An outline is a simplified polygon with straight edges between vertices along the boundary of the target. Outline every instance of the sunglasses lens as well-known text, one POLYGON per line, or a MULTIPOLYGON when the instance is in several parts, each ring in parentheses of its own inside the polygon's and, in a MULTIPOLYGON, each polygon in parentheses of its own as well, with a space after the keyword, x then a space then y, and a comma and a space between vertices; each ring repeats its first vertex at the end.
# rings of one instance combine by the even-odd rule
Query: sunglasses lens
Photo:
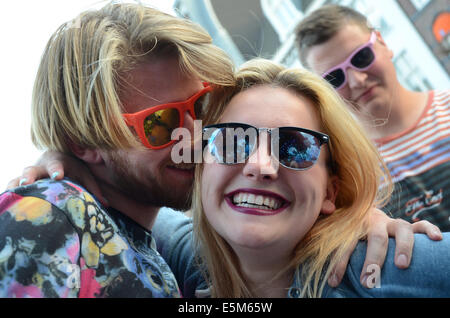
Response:
POLYGON ((150 145, 155 146, 155 147, 165 145, 171 141, 171 135, 173 130, 179 127, 180 123, 180 116, 178 110, 173 108, 165 109, 153 113, 144 119, 144 127, 145 135, 150 145))
POLYGON ((210 93, 209 92, 201 96, 195 101, 194 106, 194 110, 196 118, 197 119, 202 119, 209 101, 209 97, 210 93))
POLYGON ((361 49, 350 61, 352 65, 358 68, 365 68, 369 66, 374 60, 375 57, 373 52, 371 48, 369 47, 364 47, 366 48, 361 49))
POLYGON ((209 153, 215 158, 218 163, 229 164, 245 163, 253 150, 256 140, 256 131, 248 133, 244 128, 224 127, 222 128, 208 128, 203 132, 209 137, 207 143, 209 153))
POLYGON ((327 81, 336 88, 340 87, 344 82, 345 80, 345 75, 342 69, 337 69, 325 75, 324 78, 327 81))
POLYGON ((280 130, 279 147, 279 160, 281 164, 287 167, 295 169, 306 169, 314 165, 314 163, 318 160, 320 152, 320 141, 315 137, 307 133, 293 130, 280 130))

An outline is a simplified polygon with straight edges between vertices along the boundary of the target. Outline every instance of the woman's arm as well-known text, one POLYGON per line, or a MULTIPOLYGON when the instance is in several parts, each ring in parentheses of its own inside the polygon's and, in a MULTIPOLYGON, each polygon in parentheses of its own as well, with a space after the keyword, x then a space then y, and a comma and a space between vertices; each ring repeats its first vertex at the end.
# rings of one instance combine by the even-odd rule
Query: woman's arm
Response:
POLYGON ((198 265, 198 260, 196 259, 193 245, 192 220, 183 213, 166 208, 161 208, 152 230, 152 234, 156 241, 157 248, 159 252, 166 261, 174 274, 184 297, 189 298, 195 297, 195 291, 199 289, 203 289, 207 288, 201 272, 198 265))
POLYGON ((359 274, 362 270, 367 246, 367 242, 360 242, 352 256, 342 284, 336 289, 331 289, 325 296, 332 297, 341 296, 366 297, 450 297, 450 233, 443 233, 443 239, 437 242, 431 241, 426 235, 420 234, 415 234, 415 242, 413 250, 413 256, 407 270, 400 270, 393 262, 396 247, 395 240, 390 239, 386 260, 382 269, 377 264, 372 264, 369 268, 366 285, 362 285, 359 278, 359 274))
MULTIPOLYGON (((414 233, 425 233, 431 240, 438 241, 442 239, 442 234, 438 227, 425 220, 417 222, 412 224, 402 219, 394 219, 389 217, 381 210, 374 208, 370 212, 369 228, 367 236, 367 246, 364 264, 360 276, 360 280, 365 286, 366 280, 367 267, 374 264, 382 268, 385 261, 388 248, 389 237, 395 238, 395 253, 390 256, 399 270, 409 268, 410 261, 413 254, 414 238, 414 233)), ((328 280, 328 284, 333 288, 339 285, 347 268, 348 262, 350 257, 359 241, 355 241, 353 245, 342 259, 335 267, 328 280)))

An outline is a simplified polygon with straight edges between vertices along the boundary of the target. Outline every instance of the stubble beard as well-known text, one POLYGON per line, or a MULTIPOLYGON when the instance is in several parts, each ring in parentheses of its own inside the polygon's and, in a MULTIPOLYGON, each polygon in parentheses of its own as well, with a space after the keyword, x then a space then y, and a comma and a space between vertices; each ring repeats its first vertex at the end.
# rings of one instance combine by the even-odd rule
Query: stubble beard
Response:
POLYGON ((135 165, 125 158, 115 153, 110 153, 110 165, 113 172, 113 182, 115 187, 126 196, 131 199, 142 204, 160 207, 168 207, 176 210, 185 211, 191 208, 192 186, 192 182, 188 185, 180 185, 175 182, 171 183, 163 179, 163 176, 159 178, 147 170, 140 169, 139 167, 135 168, 135 165))

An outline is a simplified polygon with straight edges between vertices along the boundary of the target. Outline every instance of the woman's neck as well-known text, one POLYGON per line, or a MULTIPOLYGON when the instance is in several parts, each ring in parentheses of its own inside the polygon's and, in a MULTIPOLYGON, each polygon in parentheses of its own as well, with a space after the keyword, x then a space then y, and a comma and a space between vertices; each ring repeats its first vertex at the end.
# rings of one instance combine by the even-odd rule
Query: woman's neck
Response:
POLYGON ((267 251, 248 249, 234 249, 239 259, 243 275, 249 289, 254 297, 263 298, 285 298, 292 281, 294 270, 286 270, 288 267, 291 260, 291 254, 274 253, 273 251, 267 251))

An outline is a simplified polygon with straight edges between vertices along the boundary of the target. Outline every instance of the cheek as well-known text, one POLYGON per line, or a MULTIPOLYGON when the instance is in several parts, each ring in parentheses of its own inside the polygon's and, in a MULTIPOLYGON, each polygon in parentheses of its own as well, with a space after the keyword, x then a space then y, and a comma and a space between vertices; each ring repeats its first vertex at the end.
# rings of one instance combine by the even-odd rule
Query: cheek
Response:
POLYGON ((216 209, 222 200, 221 199, 223 196, 225 187, 228 184, 229 168, 226 166, 214 163, 209 164, 205 164, 203 170, 201 181, 201 188, 202 202, 205 210, 216 209))
POLYGON ((137 176, 141 175, 150 174, 154 177, 158 179, 166 179, 166 165, 172 162, 171 157, 171 151, 172 147, 169 147, 158 150, 143 150, 136 153, 132 155, 133 160, 131 163, 136 171, 138 172, 137 176))
POLYGON ((320 161, 316 163, 314 167, 309 170, 303 172, 302 177, 292 178, 290 181, 295 192, 295 203, 298 209, 301 205, 308 215, 318 215, 320 212, 321 204, 326 196, 327 182, 328 178, 326 170, 326 163, 320 157, 320 161))
POLYGON ((351 91, 349 87, 348 82, 344 87, 338 90, 337 91, 338 94, 345 99, 350 99, 351 95, 351 91))

